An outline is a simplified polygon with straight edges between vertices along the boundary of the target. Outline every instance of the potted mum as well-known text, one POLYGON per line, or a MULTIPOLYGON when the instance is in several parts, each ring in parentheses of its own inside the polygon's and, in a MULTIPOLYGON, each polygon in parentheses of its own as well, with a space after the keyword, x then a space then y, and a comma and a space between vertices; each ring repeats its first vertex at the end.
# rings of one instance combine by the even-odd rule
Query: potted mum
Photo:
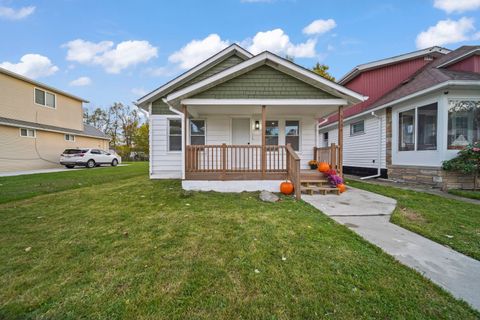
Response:
POLYGON ((311 170, 314 170, 318 168, 318 161, 314 160, 310 160, 308 163, 308 166, 309 164, 311 170))

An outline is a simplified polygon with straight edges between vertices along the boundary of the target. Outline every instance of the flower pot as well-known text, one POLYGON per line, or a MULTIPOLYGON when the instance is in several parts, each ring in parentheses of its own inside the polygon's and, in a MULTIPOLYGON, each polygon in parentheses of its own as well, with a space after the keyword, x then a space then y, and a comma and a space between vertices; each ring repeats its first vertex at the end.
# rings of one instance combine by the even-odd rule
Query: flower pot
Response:
POLYGON ((319 167, 315 164, 311 165, 310 164, 310 168, 311 170, 315 170, 319 167))

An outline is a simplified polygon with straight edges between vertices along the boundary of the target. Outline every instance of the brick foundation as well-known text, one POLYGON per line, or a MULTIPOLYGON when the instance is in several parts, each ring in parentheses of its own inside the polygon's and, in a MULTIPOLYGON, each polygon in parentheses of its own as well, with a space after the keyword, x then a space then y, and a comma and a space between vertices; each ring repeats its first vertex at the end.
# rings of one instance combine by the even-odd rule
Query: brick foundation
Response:
MULTIPOLYGON (((396 165, 392 165, 388 167, 388 178, 401 182, 427 185, 444 190, 451 189, 473 189, 474 187, 473 176, 469 175, 465 175, 457 172, 448 172, 443 170, 439 167, 402 166, 396 165)), ((480 188, 480 181, 477 181, 477 188, 480 188)))

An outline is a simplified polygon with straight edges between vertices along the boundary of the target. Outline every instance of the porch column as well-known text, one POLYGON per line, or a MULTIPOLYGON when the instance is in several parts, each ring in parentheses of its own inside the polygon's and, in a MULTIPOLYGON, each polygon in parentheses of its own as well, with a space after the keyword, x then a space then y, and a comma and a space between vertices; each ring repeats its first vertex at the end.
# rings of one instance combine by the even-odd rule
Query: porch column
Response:
POLYGON ((183 143, 184 163, 184 170, 186 169, 188 165, 187 162, 188 161, 187 154, 187 142, 188 122, 188 112, 187 107, 186 105, 182 105, 182 109, 184 116, 184 130, 183 143))
POLYGON ((343 178, 343 139, 344 119, 343 106, 339 106, 338 109, 338 160, 337 158, 339 168, 338 166, 339 175, 343 178))
POLYGON ((262 118, 261 123, 262 137, 262 148, 261 161, 262 178, 265 178, 266 170, 266 120, 266 106, 262 104, 262 118))

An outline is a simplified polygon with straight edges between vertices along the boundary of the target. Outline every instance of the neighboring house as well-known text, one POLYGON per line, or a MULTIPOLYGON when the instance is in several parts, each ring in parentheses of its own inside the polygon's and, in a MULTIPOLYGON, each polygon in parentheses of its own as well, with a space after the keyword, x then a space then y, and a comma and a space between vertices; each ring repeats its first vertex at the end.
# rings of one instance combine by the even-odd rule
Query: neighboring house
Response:
MULTIPOLYGON (((437 187, 472 187, 472 180, 441 170, 442 161, 454 158, 459 149, 470 143, 479 141, 480 133, 480 46, 464 46, 452 51, 438 47, 434 47, 358 66, 341 79, 338 83, 371 97, 367 101, 346 109, 343 129, 346 133, 344 140, 344 172, 362 175, 378 175, 402 181, 427 184, 437 187)), ((336 116, 330 116, 322 121, 319 133, 323 145, 334 142, 338 126, 336 116)))
MULTIPOLYGON (((136 105, 150 112, 150 178, 183 178, 183 187, 187 189, 227 191, 258 190, 268 189, 277 191, 281 181, 288 177, 300 186, 300 170, 308 168, 307 162, 315 157, 314 149, 317 145, 317 119, 333 112, 341 113, 342 107, 366 100, 363 96, 269 52, 264 52, 254 56, 235 43, 178 77, 138 100, 136 105)), ((338 149, 340 157, 342 147, 340 138, 338 149)))
POLYGON ((48 168, 59 166, 59 158, 63 150, 67 148, 85 147, 100 148, 108 151, 109 138, 100 131, 83 123, 83 114, 82 105, 85 100, 4 69, 0 68, 0 172, 48 168))

